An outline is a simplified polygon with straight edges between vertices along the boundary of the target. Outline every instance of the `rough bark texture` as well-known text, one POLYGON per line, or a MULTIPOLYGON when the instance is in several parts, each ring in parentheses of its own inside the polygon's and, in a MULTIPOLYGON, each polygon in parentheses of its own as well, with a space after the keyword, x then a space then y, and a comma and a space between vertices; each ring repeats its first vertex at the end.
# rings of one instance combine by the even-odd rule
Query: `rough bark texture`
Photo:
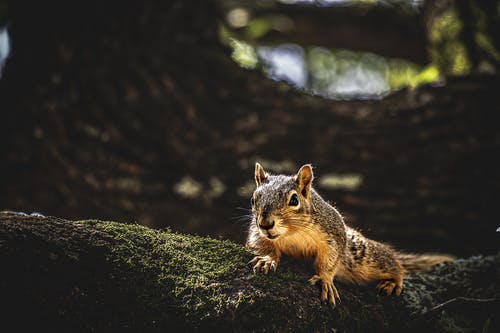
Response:
POLYGON ((13 324, 18 330, 33 327, 39 329, 89 331, 123 330, 144 331, 230 329, 237 331, 275 331, 399 332, 404 331, 463 332, 467 331, 499 332, 498 312, 500 295, 500 254, 474 257, 439 266, 428 272, 407 276, 401 298, 377 296, 373 286, 357 287, 337 283, 343 300, 336 308, 320 303, 318 289, 306 283, 313 270, 308 265, 284 260, 276 273, 266 276, 253 273, 247 263, 252 256, 240 246, 231 242, 153 230, 143 226, 93 220, 71 221, 53 217, 38 217, 2 212, 0 216, 0 265, 3 269, 0 284, 3 325, 13 324))
POLYGON ((456 254, 495 253, 498 249, 497 201, 500 190, 500 133, 498 127, 500 120, 500 78, 494 75, 450 79, 445 86, 427 86, 414 90, 404 90, 380 101, 331 101, 305 95, 284 84, 270 81, 260 73, 242 70, 233 62, 217 37, 217 9, 211 1, 58 1, 9 1, 9 25, 13 50, 0 85, 1 112, 0 133, 1 183, 0 208, 72 217, 94 217, 134 222, 157 227, 171 226, 178 231, 216 235, 241 241, 244 236, 245 223, 235 223, 230 219, 242 214, 234 207, 248 207, 254 161, 260 161, 272 171, 294 172, 303 163, 312 162, 319 177, 327 173, 353 173, 362 176, 362 184, 356 191, 319 189, 326 199, 335 201, 350 223, 374 238, 389 241, 402 248, 418 251, 425 240, 427 250, 439 250, 456 254), (173 189, 187 175, 198 182, 202 188, 196 197, 181 197, 173 189), (213 190, 218 182, 223 184, 222 192, 213 190))

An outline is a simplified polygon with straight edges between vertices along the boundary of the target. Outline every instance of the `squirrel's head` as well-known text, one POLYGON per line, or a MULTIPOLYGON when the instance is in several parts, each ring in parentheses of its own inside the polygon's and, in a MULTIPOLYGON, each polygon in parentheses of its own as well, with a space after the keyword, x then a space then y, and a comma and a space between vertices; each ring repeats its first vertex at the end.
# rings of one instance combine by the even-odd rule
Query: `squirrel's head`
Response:
POLYGON ((303 165, 299 170, 296 175, 291 176, 281 175, 269 175, 258 162, 255 166, 255 181, 257 186, 251 199, 252 211, 255 217, 254 221, 263 235, 270 239, 275 239, 289 232, 291 232, 299 226, 310 222, 310 216, 312 208, 311 196, 313 175, 312 168, 310 164, 303 165))

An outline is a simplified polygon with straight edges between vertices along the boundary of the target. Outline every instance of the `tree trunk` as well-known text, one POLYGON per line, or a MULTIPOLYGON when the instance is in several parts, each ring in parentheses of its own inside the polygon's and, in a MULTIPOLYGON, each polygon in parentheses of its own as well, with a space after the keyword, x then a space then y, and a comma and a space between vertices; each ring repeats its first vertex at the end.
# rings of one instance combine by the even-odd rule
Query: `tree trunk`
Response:
POLYGON ((389 241, 408 250, 419 250, 424 239, 429 250, 447 251, 457 254, 494 253, 498 250, 497 221, 497 200, 500 187, 499 77, 493 75, 449 79, 445 86, 426 86, 413 90, 404 90, 379 101, 332 101, 306 95, 285 84, 271 81, 258 72, 243 70, 230 60, 229 50, 223 47, 217 36, 218 11, 212 1, 111 1, 106 3, 91 1, 12 1, 8 3, 12 52, 0 84, 2 149, 0 207, 75 218, 94 217, 124 220, 157 227, 169 226, 183 232, 210 234, 240 241, 245 237, 244 224, 230 220, 242 214, 236 207, 248 207, 254 161, 260 161, 272 171, 294 172, 303 163, 312 162, 319 180, 327 173, 354 173, 362 178, 361 186, 355 190, 318 188, 326 199, 335 201, 351 225, 362 229, 371 237, 389 241))
POLYGON ((478 256, 441 265, 428 272, 410 275, 405 279, 403 294, 399 297, 377 296, 374 286, 358 287, 336 283, 343 301, 334 308, 321 302, 319 289, 307 283, 313 268, 290 260, 282 262, 276 273, 267 275, 255 274, 247 264, 252 256, 241 247, 231 242, 152 230, 146 227, 94 220, 71 221, 53 217, 32 216, 1 212, 0 217, 0 263, 2 270, 0 289, 3 315, 2 326, 15 325, 17 331, 35 327, 39 330, 62 331, 153 331, 230 329, 236 331, 302 331, 373 332, 430 331, 434 332, 471 331, 495 332, 499 330, 498 308, 500 304, 500 254, 486 257, 478 256))

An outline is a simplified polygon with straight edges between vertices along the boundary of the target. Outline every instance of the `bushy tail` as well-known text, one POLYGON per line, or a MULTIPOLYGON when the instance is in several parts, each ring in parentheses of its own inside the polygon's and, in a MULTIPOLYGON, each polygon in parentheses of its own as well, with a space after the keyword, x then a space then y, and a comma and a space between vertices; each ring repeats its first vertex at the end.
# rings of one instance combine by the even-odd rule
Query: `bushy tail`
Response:
POLYGON ((418 254, 402 253, 398 253, 397 257, 402 263, 403 267, 406 271, 411 273, 420 271, 428 269, 435 265, 440 263, 453 261, 457 258, 447 255, 437 254, 418 254))

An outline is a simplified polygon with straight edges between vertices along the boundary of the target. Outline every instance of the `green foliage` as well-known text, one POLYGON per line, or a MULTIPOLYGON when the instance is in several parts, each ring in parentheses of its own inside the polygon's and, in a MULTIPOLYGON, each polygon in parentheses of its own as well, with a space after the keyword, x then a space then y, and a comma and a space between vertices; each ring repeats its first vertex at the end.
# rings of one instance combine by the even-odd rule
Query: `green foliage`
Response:
POLYGON ((459 17, 456 9, 453 7, 446 11, 441 15, 433 20, 429 31, 430 51, 431 59, 443 73, 457 75, 466 74, 471 71, 471 67, 464 44, 460 39, 460 35, 463 25, 459 17))
POLYGON ((480 47, 485 51, 497 61, 500 62, 500 51, 497 49, 495 47, 491 40, 491 38, 486 34, 482 32, 477 32, 475 36, 475 39, 479 47, 480 47))
POLYGON ((429 66, 424 68, 411 62, 400 59, 390 59, 370 53, 341 50, 334 50, 332 51, 321 48, 312 48, 308 53, 308 65, 309 71, 313 79, 312 86, 314 90, 322 92, 340 79, 342 79, 351 73, 362 71, 370 73, 381 81, 381 94, 407 87, 415 87, 421 84, 427 83, 435 81, 439 78, 439 72, 435 67, 429 66))
POLYGON ((451 6, 441 14, 434 18, 429 27, 429 49, 432 60, 443 74, 462 75, 475 71, 484 71, 495 72, 495 63, 500 62, 500 53, 488 32, 492 17, 499 14, 491 13, 486 13, 481 3, 470 2, 470 7, 464 10, 470 10, 466 24, 455 6, 451 6), (472 36, 471 40, 467 43, 464 42, 464 34, 468 34, 472 36), (474 59, 475 64, 471 63, 471 59, 474 59))
POLYGON ((245 29, 245 33, 249 38, 254 39, 258 38, 265 35, 267 33, 271 30, 273 26, 272 23, 272 19, 265 17, 260 17, 262 18, 258 18, 251 20, 245 29))
MULTIPOLYGON (((474 37, 477 44, 479 48, 483 50, 486 54, 496 60, 494 61, 500 62, 500 52, 495 46, 493 41, 491 37, 488 33, 488 17, 486 12, 478 6, 472 6, 473 12, 476 22, 476 29, 474 37)), ((497 13, 497 17, 500 16, 500 13, 497 13)))
POLYGON ((232 57, 234 61, 238 63, 242 67, 252 69, 256 67, 258 63, 257 55, 255 49, 250 45, 242 41, 232 38, 228 41, 232 49, 232 57))
POLYGON ((387 74, 388 78, 389 86, 394 90, 406 87, 408 86, 412 88, 416 87, 419 85, 436 81, 439 79, 439 71, 436 66, 432 65, 423 68, 408 62, 399 60, 394 60, 390 62, 390 69, 387 74))
MULTIPOLYGON (((372 85, 360 89, 359 95, 380 96, 396 90, 408 87, 412 88, 425 83, 436 81, 439 77, 439 72, 436 66, 430 65, 426 67, 419 66, 411 62, 399 59, 388 59, 371 53, 361 52, 354 52, 346 50, 330 50, 318 47, 308 47, 303 50, 304 56, 300 58, 308 73, 308 80, 305 86, 296 86, 311 93, 334 98, 346 96, 342 89, 347 86, 358 83, 360 75, 369 76, 373 81, 372 85)), ((241 67, 252 69, 257 68, 259 64, 259 59, 257 55, 257 49, 251 45, 235 38, 229 38, 229 44, 233 51, 232 57, 241 67)), ((265 67, 265 63, 260 64, 265 67)))

